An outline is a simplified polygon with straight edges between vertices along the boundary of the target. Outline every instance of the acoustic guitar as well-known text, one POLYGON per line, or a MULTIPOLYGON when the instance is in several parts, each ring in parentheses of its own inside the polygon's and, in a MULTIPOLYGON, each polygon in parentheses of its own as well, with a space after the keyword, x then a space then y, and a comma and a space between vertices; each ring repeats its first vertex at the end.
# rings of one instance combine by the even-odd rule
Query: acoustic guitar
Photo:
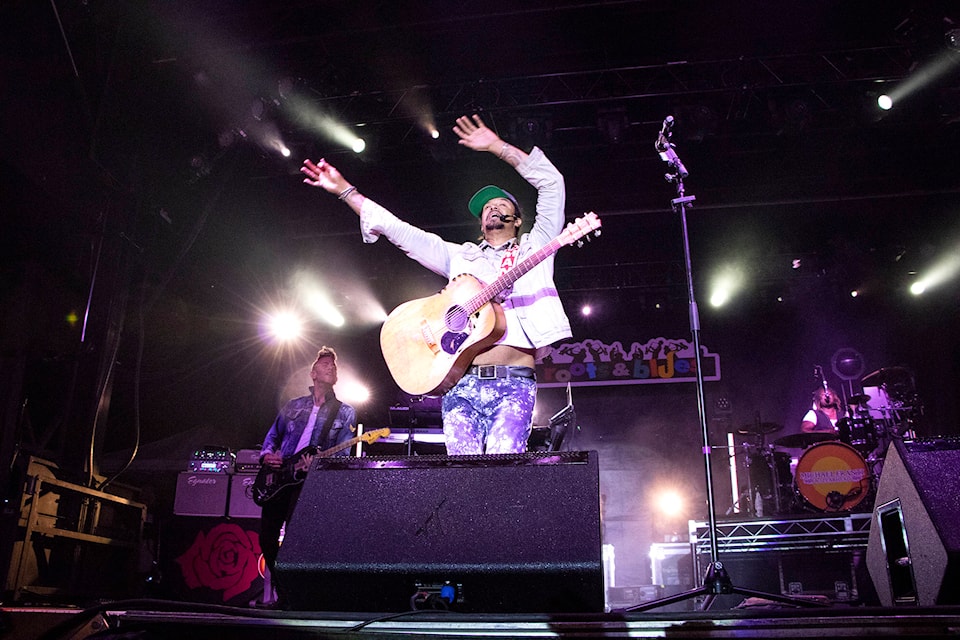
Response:
POLYGON ((459 275, 437 294, 401 304, 389 314, 381 330, 381 349, 391 375, 402 390, 413 395, 440 395, 453 386, 462 376, 476 354, 495 343, 502 336, 506 326, 502 307, 492 299, 561 247, 577 242, 589 234, 599 235, 601 223, 595 213, 590 212, 568 224, 561 234, 487 285, 470 274, 459 275))

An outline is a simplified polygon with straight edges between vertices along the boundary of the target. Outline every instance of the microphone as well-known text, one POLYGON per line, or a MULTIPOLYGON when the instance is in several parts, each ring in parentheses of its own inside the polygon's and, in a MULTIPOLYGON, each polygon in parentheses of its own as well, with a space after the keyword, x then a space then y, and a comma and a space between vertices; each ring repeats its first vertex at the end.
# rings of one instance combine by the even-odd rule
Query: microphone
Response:
MULTIPOLYGON (((675 121, 672 115, 668 115, 663 121, 661 129, 655 144, 655 148, 662 160, 666 162, 676 171, 676 175, 680 178, 684 178, 688 176, 688 172, 674 150, 672 144, 668 141, 675 121)), ((670 181, 675 177, 668 173, 665 177, 670 181)))
POLYGON ((663 122, 661 130, 659 135, 663 138, 670 138, 672 128, 674 124, 674 119, 672 115, 667 115, 663 122))
POLYGON ((515 218, 515 216, 508 214, 503 214, 499 213, 492 214, 491 218, 492 217, 497 217, 501 222, 506 223, 512 222, 515 218))

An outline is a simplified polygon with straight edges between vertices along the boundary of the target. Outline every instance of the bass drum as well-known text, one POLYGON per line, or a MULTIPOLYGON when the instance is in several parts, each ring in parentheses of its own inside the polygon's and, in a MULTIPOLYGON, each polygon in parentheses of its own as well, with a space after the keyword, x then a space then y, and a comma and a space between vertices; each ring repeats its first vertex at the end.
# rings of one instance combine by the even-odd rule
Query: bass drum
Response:
POLYGON ((826 441, 814 445, 805 450, 797 464, 794 480, 797 492, 805 501, 818 510, 833 512, 851 510, 868 496, 871 486, 871 477, 867 464, 858 451, 849 445, 838 441, 826 441))

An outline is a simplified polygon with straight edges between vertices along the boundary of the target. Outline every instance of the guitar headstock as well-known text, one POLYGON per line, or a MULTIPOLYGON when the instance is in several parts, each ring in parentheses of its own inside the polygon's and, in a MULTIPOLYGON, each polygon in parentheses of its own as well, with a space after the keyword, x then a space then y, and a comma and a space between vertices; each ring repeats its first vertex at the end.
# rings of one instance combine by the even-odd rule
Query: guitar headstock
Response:
POLYGON ((582 246, 584 238, 589 240, 591 235, 596 236, 600 236, 601 221, 597 215, 591 211, 571 222, 567 225, 565 229, 558 237, 559 241, 564 245, 568 245, 577 242, 578 246, 582 246))
POLYGON ((390 435, 390 428, 383 428, 367 432, 366 432, 359 437, 366 443, 369 444, 374 442, 381 438, 386 437, 390 435))

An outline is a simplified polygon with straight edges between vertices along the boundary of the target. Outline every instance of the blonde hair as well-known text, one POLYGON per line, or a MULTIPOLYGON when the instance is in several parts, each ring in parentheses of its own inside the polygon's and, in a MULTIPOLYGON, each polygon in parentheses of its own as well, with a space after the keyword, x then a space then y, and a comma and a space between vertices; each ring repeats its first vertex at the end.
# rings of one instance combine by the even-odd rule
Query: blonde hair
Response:
POLYGON ((311 370, 322 358, 332 358, 336 364, 337 355, 333 348, 323 345, 318 351, 317 356, 314 362, 311 366, 311 370))

